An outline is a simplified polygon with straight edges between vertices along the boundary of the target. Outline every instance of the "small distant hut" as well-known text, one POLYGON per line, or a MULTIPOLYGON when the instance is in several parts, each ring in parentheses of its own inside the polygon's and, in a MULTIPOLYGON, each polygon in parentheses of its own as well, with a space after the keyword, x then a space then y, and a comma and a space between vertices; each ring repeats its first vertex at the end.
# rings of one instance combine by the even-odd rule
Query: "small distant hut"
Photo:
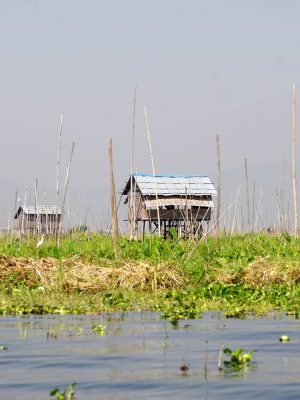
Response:
POLYGON ((209 177, 196 175, 157 175, 136 173, 130 177, 122 193, 126 198, 125 202, 128 206, 128 219, 133 228, 134 232, 138 232, 139 224, 141 221, 143 240, 148 224, 148 230, 151 234, 157 232, 160 223, 160 230, 165 239, 172 228, 174 227, 179 237, 190 237, 201 236, 203 228, 203 223, 209 221, 211 217, 213 206, 212 196, 217 194, 216 190, 209 177))
POLYGON ((30 206, 20 205, 14 217, 16 221, 16 228, 19 232, 28 234, 43 233, 51 235, 55 234, 59 228, 60 223, 61 219, 61 206, 57 207, 56 205, 46 205, 30 206))

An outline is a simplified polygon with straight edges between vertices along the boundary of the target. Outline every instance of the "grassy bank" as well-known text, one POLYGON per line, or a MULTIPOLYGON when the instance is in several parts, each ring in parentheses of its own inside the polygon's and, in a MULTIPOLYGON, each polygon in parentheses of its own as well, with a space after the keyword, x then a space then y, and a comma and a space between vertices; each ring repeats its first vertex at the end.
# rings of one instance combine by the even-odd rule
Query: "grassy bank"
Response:
POLYGON ((260 314, 276 310, 281 310, 298 315, 300 311, 300 241, 292 238, 287 234, 276 236, 259 234, 216 238, 212 237, 201 243, 185 241, 163 241, 158 238, 149 238, 144 242, 131 242, 124 238, 120 238, 118 259, 114 258, 111 240, 107 236, 81 234, 63 238, 60 249, 56 248, 53 240, 47 239, 41 248, 36 248, 37 237, 20 242, 17 238, 5 237, 0 238, 0 312, 16 314, 39 313, 81 313, 120 310, 153 309, 162 312, 162 316, 170 319, 199 317, 204 310, 222 310, 229 316, 242 316, 250 312, 260 314))

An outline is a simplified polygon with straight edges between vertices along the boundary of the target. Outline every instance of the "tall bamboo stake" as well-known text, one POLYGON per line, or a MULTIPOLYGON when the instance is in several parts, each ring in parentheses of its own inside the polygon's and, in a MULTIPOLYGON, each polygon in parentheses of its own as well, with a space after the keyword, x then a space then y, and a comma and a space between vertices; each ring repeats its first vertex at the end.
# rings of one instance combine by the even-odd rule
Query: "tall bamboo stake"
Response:
POLYGON ((297 199, 296 168, 295 158, 296 136, 296 86, 297 85, 293 84, 292 92, 292 175, 293 193, 294 215, 294 235, 297 239, 298 235, 298 214, 297 199))
MULTIPOLYGON (((147 109, 145 105, 144 109, 145 113, 145 120, 148 138, 150 154, 152 166, 152 169, 154 178, 156 177, 155 170, 154 160, 153 155, 151 142, 150 133, 148 122, 147 113, 147 109)), ((159 237, 161 236, 160 219, 159 204, 157 188, 157 183, 155 178, 155 183, 156 199, 157 209, 158 229, 159 237)))
POLYGON ((246 185, 247 197, 247 201, 248 223, 248 231, 250 227, 250 205, 249 192, 248 175, 247 161, 246 157, 244 161, 245 163, 245 169, 246 185))
POLYGON ((130 189, 130 202, 129 206, 130 220, 130 240, 132 240, 135 235, 135 200, 133 203, 133 169, 134 153, 134 149, 135 127, 135 115, 136 103, 137 87, 135 87, 134 99, 133 106, 133 110, 132 131, 131 152, 131 168, 130 189))
POLYGON ((285 232, 288 232, 287 219, 286 213, 285 210, 285 171, 285 166, 286 168, 285 162, 285 158, 283 157, 282 176, 282 186, 280 191, 280 195, 282 211, 284 222, 284 228, 285 232))
POLYGON ((18 198, 18 190, 17 192, 16 190, 15 195, 14 210, 12 216, 12 228, 14 228, 14 217, 16 213, 18 208, 19 208, 19 204, 17 203, 19 203, 18 198))
POLYGON ((257 232, 258 228, 258 222, 261 216, 260 217, 261 211, 260 212, 261 208, 261 204, 263 196, 263 188, 260 193, 259 201, 256 209, 256 216, 254 226, 254 232, 257 232))
POLYGON ((187 194, 187 188, 185 185, 185 238, 188 238, 189 237, 188 226, 188 204, 187 199, 188 201, 187 194))
POLYGON ((236 199, 234 210, 232 222, 230 237, 231 235, 232 237, 235 232, 235 224, 237 213, 238 206, 239 202, 240 194, 241 184, 238 184, 237 190, 236 199))
POLYGON ((253 192, 252 207, 252 232, 254 232, 254 226, 255 210, 255 206, 256 190, 256 185, 254 180, 253 188, 253 192))
POLYGON ((36 177, 35 184, 35 213, 36 217, 35 222, 35 233, 40 233, 39 215, 38 198, 38 180, 36 177))
POLYGON ((23 208, 21 222, 21 226, 20 241, 22 244, 22 240, 24 235, 24 222, 25 216, 24 212, 25 213, 24 209, 26 205, 27 195, 28 189, 26 188, 24 197, 23 208))
POLYGON ((216 232, 218 238, 220 235, 220 224, 221 204, 221 173, 220 154, 220 146, 219 135, 216 135, 216 147, 217 167, 217 193, 218 191, 217 200, 217 206, 216 221, 217 219, 216 232))
POLYGON ((66 174, 64 187, 63 198, 61 209, 61 215, 58 232, 56 245, 57 245, 58 248, 60 245, 60 241, 62 229, 64 214, 65 205, 67 192, 69 180, 70 173, 72 160, 74 151, 75 143, 73 142, 72 144, 69 162, 68 161, 66 174))
POLYGON ((56 212, 55 233, 56 241, 58 244, 58 233, 59 229, 58 220, 59 201, 59 187, 60 167, 60 162, 61 142, 62 135, 63 119, 63 113, 61 113, 61 117, 60 124, 58 141, 57 158, 57 162, 56 181, 56 195, 57 199, 56 212))
POLYGON ((118 255, 118 225, 117 212, 116 197, 115 186, 113 168, 113 162, 112 143, 112 139, 110 139, 109 142, 109 165, 110 175, 111 197, 111 205, 112 229, 112 233, 114 252, 115 257, 119 256, 118 255))

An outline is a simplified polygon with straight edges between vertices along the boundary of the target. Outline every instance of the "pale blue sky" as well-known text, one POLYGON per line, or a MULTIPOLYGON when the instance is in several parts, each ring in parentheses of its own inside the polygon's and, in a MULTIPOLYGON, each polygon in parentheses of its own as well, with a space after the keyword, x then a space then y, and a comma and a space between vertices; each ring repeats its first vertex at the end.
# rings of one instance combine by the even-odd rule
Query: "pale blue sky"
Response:
MULTIPOLYGON (((2 221, 7 214, 9 204, 13 207, 15 190, 23 198, 25 187, 32 188, 37 177, 40 190, 47 188, 48 202, 55 200, 56 168, 56 152, 60 114, 64 112, 62 176, 64 172, 72 141, 76 142, 71 182, 71 208, 83 216, 89 209, 89 219, 102 218, 107 209, 109 199, 107 157, 108 138, 113 137, 116 185, 120 191, 130 172, 130 145, 134 88, 138 87, 136 115, 136 145, 135 168, 144 172, 152 172, 144 120, 144 104, 147 108, 157 173, 206 173, 215 180, 215 135, 219 133, 221 142, 224 192, 223 205, 228 203, 231 191, 235 192, 238 180, 244 183, 244 157, 248 160, 251 185, 255 179, 258 193, 263 187, 265 204, 275 202, 275 187, 281 188, 283 159, 289 160, 291 151, 291 84, 299 82, 300 60, 300 2, 296 0, 222 0, 197 1, 159 0, 150 1, 52 0, 0 0, 0 125, 1 139, 0 172, 2 221)), ((287 160, 286 180, 290 179, 287 160)))

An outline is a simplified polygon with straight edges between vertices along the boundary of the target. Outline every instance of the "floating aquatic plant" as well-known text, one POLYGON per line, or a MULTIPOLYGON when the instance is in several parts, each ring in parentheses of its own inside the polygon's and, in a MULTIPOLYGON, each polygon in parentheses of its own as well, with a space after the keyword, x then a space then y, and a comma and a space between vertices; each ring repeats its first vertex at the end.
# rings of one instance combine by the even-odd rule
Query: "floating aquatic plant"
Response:
POLYGON ((72 383, 74 384, 69 385, 68 390, 66 390, 62 391, 58 388, 53 389, 50 393, 50 396, 56 397, 57 400, 73 400, 74 398, 75 391, 74 388, 76 384, 77 383, 72 383))
POLYGON ((234 350, 233 350, 229 348, 225 348, 224 350, 224 354, 230 357, 230 360, 224 361, 224 365, 236 367, 240 367, 248 363, 252 360, 252 354, 255 350, 248 350, 246 353, 242 348, 238 348, 234 350))
POLYGON ((106 326, 104 325, 98 324, 100 325, 93 325, 92 329, 94 333, 95 333, 101 336, 104 336, 106 332, 106 326))

